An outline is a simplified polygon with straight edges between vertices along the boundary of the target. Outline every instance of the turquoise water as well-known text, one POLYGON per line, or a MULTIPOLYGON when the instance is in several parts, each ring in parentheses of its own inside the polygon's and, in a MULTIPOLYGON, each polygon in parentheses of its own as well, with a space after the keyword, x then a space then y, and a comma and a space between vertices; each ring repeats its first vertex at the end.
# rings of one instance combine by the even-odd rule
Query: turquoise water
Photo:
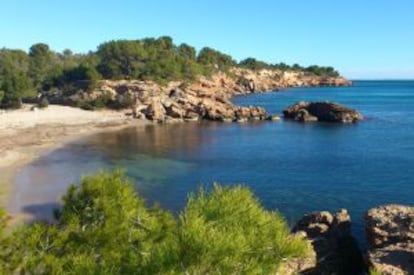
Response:
POLYGON ((363 214, 368 208, 386 203, 414 204, 414 81, 370 82, 357 81, 353 87, 329 88, 295 88, 276 93, 256 94, 235 98, 234 102, 241 105, 259 105, 274 113, 281 113, 283 108, 299 100, 327 100, 337 102, 358 109, 367 118, 362 123, 348 125, 341 125, 321 123, 302 124, 291 121, 246 123, 247 124, 195 123, 172 125, 150 126, 140 129, 131 128, 116 132, 99 134, 47 154, 23 168, 17 177, 14 201, 10 207, 15 211, 26 211, 43 217, 48 215, 50 206, 55 203, 70 181, 77 181, 82 173, 94 171, 100 168, 124 167, 136 184, 138 191, 151 203, 156 202, 177 213, 184 205, 188 192, 195 191, 200 184, 209 185, 214 182, 227 183, 242 183, 250 187, 260 199, 265 207, 281 211, 290 223, 309 211, 348 209, 353 219, 354 229, 360 240, 363 235, 363 214))

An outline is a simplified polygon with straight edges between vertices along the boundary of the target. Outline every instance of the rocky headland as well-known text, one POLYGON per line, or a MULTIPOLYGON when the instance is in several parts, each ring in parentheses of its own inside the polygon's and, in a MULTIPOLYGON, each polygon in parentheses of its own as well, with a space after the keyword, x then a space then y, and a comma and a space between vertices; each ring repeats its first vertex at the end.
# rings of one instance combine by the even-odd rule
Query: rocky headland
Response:
POLYGON ((128 105, 133 109, 132 113, 135 118, 146 119, 159 123, 183 121, 192 121, 204 119, 208 120, 230 122, 243 122, 251 120, 277 120, 278 116, 271 116, 263 108, 251 106, 247 107, 236 106, 230 100, 232 96, 258 92, 274 91, 289 87, 338 86, 348 86, 353 84, 342 77, 336 77, 308 76, 304 72, 272 70, 265 69, 257 71, 247 69, 233 68, 229 73, 220 72, 213 74, 211 78, 201 77, 192 82, 174 81, 168 82, 165 86, 152 81, 124 80, 115 81, 111 80, 104 80, 100 82, 97 88, 89 92, 80 91, 69 96, 59 94, 51 95, 48 99, 52 103, 75 105, 81 102, 93 102, 102 98, 113 101, 130 101, 128 105))

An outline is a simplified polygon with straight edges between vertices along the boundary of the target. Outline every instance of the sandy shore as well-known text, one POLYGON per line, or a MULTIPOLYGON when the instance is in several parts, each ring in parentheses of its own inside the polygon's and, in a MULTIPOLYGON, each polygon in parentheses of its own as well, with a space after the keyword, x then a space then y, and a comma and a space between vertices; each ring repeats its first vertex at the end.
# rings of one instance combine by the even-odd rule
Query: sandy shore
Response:
POLYGON ((145 122, 132 119, 125 114, 125 111, 87 111, 72 107, 52 105, 45 109, 34 111, 30 110, 31 105, 27 105, 23 109, 5 112, 0 110, 0 206, 4 206, 7 201, 8 195, 12 186, 13 179, 18 168, 36 158, 41 152, 59 147, 75 139, 102 131, 116 130, 130 126, 137 125, 144 125, 145 122))

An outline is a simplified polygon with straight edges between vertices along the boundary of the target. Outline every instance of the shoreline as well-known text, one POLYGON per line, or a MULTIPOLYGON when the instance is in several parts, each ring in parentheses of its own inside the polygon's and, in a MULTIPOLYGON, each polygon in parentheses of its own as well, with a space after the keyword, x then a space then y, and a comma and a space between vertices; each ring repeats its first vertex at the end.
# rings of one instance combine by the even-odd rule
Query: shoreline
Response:
MULTIPOLYGON (((144 126, 148 124, 148 121, 133 119, 126 115, 125 111, 86 111, 75 108, 65 106, 51 105, 46 109, 34 112, 30 110, 31 105, 26 105, 23 109, 6 112, 0 115, 0 150, 1 154, 0 163, 0 171, 1 175, 0 182, 0 207, 7 209, 8 202, 13 189, 13 181, 20 168, 39 157, 43 153, 57 149, 69 143, 78 139, 105 131, 116 131, 124 128, 144 126)), ((12 216, 10 222, 12 225, 16 220, 19 222, 21 217, 16 217, 12 216)))

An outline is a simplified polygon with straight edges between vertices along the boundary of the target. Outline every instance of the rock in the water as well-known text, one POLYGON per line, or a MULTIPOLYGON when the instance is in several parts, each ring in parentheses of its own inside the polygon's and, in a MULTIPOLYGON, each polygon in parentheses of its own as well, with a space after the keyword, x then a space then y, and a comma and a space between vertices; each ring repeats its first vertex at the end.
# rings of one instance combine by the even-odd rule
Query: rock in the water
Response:
POLYGON ((276 115, 272 115, 268 117, 268 120, 272 121, 277 122, 281 120, 280 116, 276 115))
POLYGON ((366 215, 366 229, 369 249, 367 257, 369 265, 382 274, 414 274, 414 207, 399 205, 386 205, 375 208, 369 210, 366 215))
POLYGON ((352 237, 350 229, 351 223, 351 218, 346 210, 342 209, 334 215, 327 211, 316 212, 306 215, 300 220, 296 224, 292 231, 297 233, 303 231, 312 242, 313 248, 315 252, 317 260, 316 264, 313 268, 309 268, 305 274, 358 274, 364 270, 362 255, 357 245, 356 240, 352 237))
POLYGON ((184 120, 187 121, 198 121, 200 116, 197 113, 190 110, 187 110, 186 115, 185 113, 184 120))
POLYGON ((362 114, 353 109, 335 103, 325 102, 299 102, 295 104, 286 108, 283 112, 284 116, 288 118, 294 119, 301 122, 320 121, 328 122, 351 123, 356 122, 362 120, 363 118, 362 114))
POLYGON ((300 109, 295 117, 295 120, 305 122, 311 122, 318 121, 318 119, 317 117, 310 114, 309 114, 308 110, 304 109, 300 109))
POLYGON ((238 107, 235 111, 235 113, 237 120, 244 120, 246 121, 250 118, 251 112, 249 108, 250 107, 238 107))
POLYGON ((261 107, 250 107, 251 117, 252 119, 257 120, 263 120, 267 118, 268 116, 268 115, 265 109, 261 107))

